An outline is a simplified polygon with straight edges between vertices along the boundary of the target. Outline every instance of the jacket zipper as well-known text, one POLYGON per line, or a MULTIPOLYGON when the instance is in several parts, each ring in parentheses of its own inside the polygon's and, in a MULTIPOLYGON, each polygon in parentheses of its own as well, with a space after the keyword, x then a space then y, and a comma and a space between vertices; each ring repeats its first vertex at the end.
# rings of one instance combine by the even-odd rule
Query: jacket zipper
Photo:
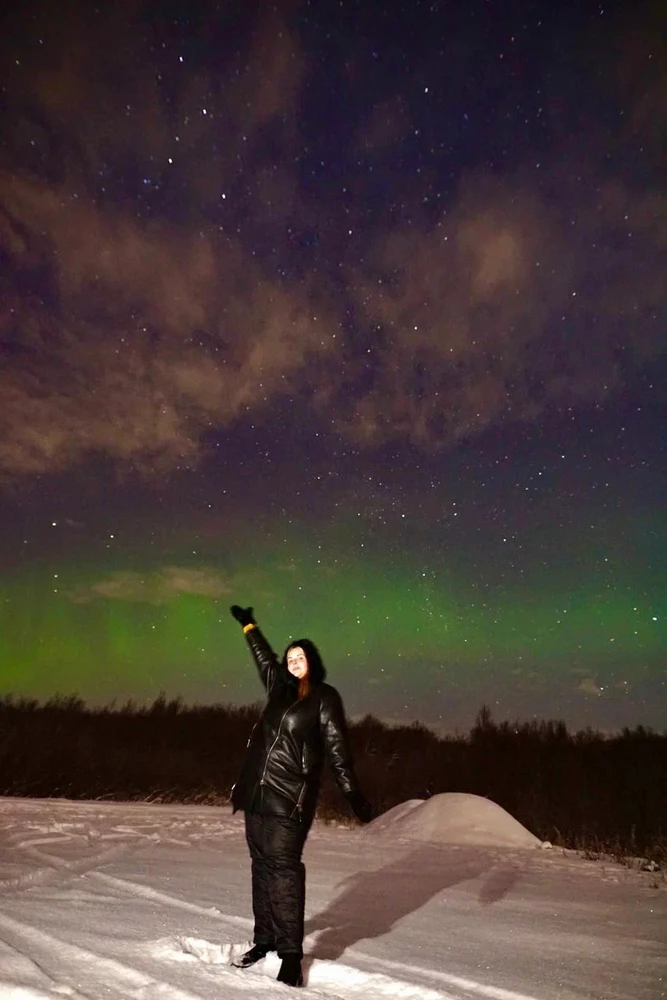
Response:
POLYGON ((260 786, 264 786, 266 773, 271 754, 280 736, 282 725, 287 714, 298 702, 298 700, 288 707, 283 714, 280 721, 276 736, 270 747, 266 757, 265 763, 261 779, 260 780, 260 786))
POLYGON ((302 816, 303 802, 304 801, 307 787, 307 783, 305 779, 301 786, 298 797, 297 802, 291 816, 293 816, 295 812, 299 814, 299 819, 302 816))

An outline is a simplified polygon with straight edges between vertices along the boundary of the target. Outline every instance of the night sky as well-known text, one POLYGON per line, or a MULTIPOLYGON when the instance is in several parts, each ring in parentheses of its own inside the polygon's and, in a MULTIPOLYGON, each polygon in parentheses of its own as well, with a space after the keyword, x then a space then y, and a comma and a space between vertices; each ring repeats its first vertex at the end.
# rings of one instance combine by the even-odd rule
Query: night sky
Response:
POLYGON ((573 728, 667 727, 667 546, 665 432, 667 361, 667 25, 662 4, 478 0, 399 4, 367 2, 13 3, 0 19, 0 692, 40 698, 76 693, 92 705, 181 696, 186 703, 253 702, 262 694, 230 603, 251 604, 275 648, 305 634, 316 642, 349 713, 466 731, 485 702, 497 719, 561 718, 573 728))

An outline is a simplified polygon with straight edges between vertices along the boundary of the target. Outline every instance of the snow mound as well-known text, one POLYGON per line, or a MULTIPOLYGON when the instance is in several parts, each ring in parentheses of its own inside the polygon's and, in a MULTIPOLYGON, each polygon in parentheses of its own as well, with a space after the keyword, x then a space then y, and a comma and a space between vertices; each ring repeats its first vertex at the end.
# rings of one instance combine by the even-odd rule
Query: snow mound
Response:
POLYGON ((466 793, 441 793, 426 800, 414 799, 401 803, 375 819, 365 829, 367 835, 372 836, 390 835, 395 838, 403 838, 448 844, 460 844, 491 847, 542 847, 541 841, 499 805, 486 798, 466 793))

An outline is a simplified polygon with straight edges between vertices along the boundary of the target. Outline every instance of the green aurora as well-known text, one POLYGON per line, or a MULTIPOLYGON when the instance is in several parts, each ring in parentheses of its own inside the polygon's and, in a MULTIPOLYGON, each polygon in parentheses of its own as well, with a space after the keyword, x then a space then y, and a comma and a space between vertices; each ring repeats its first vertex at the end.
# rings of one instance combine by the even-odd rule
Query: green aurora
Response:
POLYGON ((512 716, 512 703, 504 696, 507 675, 531 692, 551 687, 556 671, 562 693, 551 714, 570 713, 575 693, 581 701, 579 723, 587 722, 586 704, 604 699, 627 700, 653 676, 667 641, 664 616, 660 616, 658 579, 650 585, 633 577, 630 567, 611 589, 604 573, 583 575, 575 587, 537 572, 512 587, 488 587, 482 596, 474 580, 425 568, 424 558, 407 565, 405 558, 384 561, 350 552, 323 557, 316 563, 292 543, 273 555, 256 556, 251 570, 236 557, 225 564, 173 557, 160 566, 153 554, 141 572, 138 561, 110 560, 82 568, 76 560, 5 575, 0 590, 3 690, 42 699, 56 693, 75 694, 92 704, 152 700, 162 692, 189 702, 250 702, 261 695, 227 605, 235 601, 254 603, 261 624, 279 652, 290 638, 308 635, 318 643, 331 673, 346 691, 350 714, 370 711, 386 719, 410 714, 434 726, 454 726, 457 720, 450 709, 464 699, 468 717, 485 700, 504 716, 512 716))

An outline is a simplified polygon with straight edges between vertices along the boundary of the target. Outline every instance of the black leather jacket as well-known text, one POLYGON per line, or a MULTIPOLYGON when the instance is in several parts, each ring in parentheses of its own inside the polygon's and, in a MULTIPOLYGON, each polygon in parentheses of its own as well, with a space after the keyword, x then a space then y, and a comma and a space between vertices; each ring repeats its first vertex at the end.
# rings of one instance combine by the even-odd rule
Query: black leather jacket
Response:
POLYGON ((296 680, 279 661, 258 627, 245 633, 268 696, 267 704, 248 741, 248 752, 239 778, 232 791, 232 808, 263 814, 295 818, 309 824, 315 813, 324 759, 327 758, 340 788, 345 796, 359 791, 348 743, 346 722, 341 698, 334 688, 316 678, 310 693, 302 701, 298 700, 296 680))

